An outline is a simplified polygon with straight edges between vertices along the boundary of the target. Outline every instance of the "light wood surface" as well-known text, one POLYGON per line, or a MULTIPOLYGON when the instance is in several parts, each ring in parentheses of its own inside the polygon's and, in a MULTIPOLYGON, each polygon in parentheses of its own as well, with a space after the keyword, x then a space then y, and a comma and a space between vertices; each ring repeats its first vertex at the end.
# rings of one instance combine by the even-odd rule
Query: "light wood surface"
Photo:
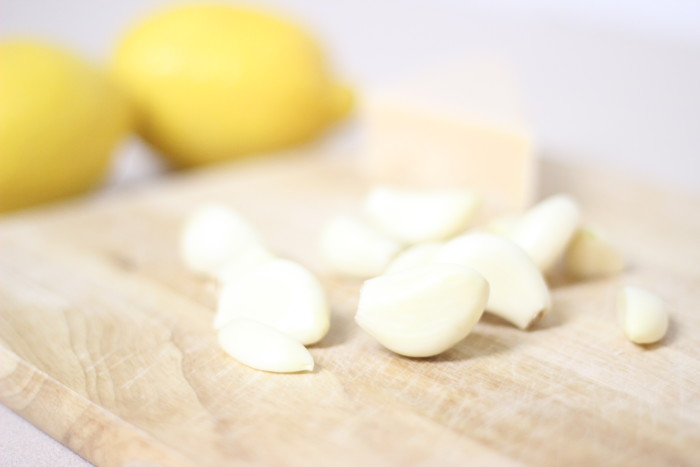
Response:
POLYGON ((618 176, 543 162, 542 170, 543 194, 566 191, 580 198, 587 220, 607 228, 631 262, 624 276, 579 284, 554 278, 554 310, 527 333, 486 317, 467 339, 445 354, 427 359, 405 359, 384 350, 352 323, 360 283, 334 278, 324 270, 315 250, 321 224, 331 213, 355 208, 366 186, 348 164, 301 156, 260 162, 172 177, 163 182, 129 191, 4 218, 0 223, 0 401, 85 458, 99 465, 500 465, 697 465, 700 461, 700 199, 635 183, 618 176), (217 347, 212 326, 214 288, 186 271, 177 256, 177 238, 183 215, 204 200, 228 201, 251 219, 279 254, 303 262, 321 275, 334 307, 330 334, 311 350, 318 368, 311 374, 279 375, 255 371, 233 361, 217 347), (613 317, 612 296, 621 284, 642 285, 662 295, 673 309, 670 334, 661 343, 641 348, 625 340, 613 317))

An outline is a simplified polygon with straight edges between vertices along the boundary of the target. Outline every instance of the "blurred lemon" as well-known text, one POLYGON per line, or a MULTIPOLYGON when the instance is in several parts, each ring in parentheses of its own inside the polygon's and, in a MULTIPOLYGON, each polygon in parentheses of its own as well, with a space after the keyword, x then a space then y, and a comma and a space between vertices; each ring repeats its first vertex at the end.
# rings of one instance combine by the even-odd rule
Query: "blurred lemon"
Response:
POLYGON ((138 113, 138 124, 141 135, 178 166, 192 166, 215 162, 242 155, 285 148, 311 139, 350 110, 352 99, 349 90, 333 83, 318 45, 303 30, 281 19, 256 11, 228 6, 197 5, 174 8, 147 20, 128 33, 117 49, 113 64, 114 72, 134 102, 138 113))
POLYGON ((98 183, 107 171, 112 151, 117 143, 127 133, 129 119, 125 101, 101 74, 79 59, 66 52, 43 44, 25 41, 0 42, 0 211, 8 211, 84 192, 98 183))

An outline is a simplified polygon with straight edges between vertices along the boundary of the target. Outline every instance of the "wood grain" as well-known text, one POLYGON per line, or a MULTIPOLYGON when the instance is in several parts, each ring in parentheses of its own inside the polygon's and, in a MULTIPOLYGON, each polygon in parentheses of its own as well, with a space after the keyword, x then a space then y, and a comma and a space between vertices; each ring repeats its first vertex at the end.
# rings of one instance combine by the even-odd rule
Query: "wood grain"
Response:
POLYGON ((381 348, 352 323, 360 283, 337 279, 325 271, 316 253, 316 238, 323 221, 333 212, 355 209, 366 184, 350 165, 309 156, 264 161, 181 176, 135 190, 4 218, 0 223, 0 401, 90 461, 100 465, 416 465, 691 465, 700 462, 700 300, 700 199, 631 182, 623 177, 546 162, 542 167, 543 193, 566 191, 581 199, 587 220, 607 228, 631 262, 626 274, 609 280, 576 283, 554 278, 554 311, 528 333, 486 317, 466 340, 442 356, 425 359, 401 358, 381 348), (230 359, 217 347, 211 325, 215 292, 211 285, 186 272, 177 255, 177 237, 184 214, 204 200, 228 201, 251 219, 278 253, 308 265, 321 276, 333 304, 332 332, 311 351, 319 367, 311 374, 279 375, 254 371, 230 359), (644 285, 665 297, 673 309, 671 333, 660 344, 643 347, 626 342, 614 320, 611 297, 621 284, 644 285))

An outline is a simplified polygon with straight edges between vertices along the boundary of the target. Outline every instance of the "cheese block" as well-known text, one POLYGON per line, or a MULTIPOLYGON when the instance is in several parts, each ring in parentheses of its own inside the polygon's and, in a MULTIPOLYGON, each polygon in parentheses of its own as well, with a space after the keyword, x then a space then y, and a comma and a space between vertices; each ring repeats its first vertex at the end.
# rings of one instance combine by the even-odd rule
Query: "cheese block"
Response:
POLYGON ((536 184, 536 170, 533 137, 523 117, 522 104, 511 75, 503 65, 494 61, 480 61, 446 67, 403 82, 369 95, 363 112, 367 136, 366 167, 372 180, 377 183, 426 188, 465 187, 474 189, 483 195, 486 208, 491 212, 524 208, 533 201, 536 184))

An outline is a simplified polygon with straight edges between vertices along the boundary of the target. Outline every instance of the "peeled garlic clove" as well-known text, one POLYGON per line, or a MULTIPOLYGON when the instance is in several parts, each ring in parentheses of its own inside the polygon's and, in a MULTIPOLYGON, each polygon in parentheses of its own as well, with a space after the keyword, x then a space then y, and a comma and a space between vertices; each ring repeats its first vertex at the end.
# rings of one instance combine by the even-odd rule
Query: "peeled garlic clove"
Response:
POLYGON ((428 264, 367 280, 362 289, 357 313, 355 319, 359 326, 376 339, 385 347, 399 354, 414 357, 425 357, 438 354, 448 349, 467 336, 481 316, 488 298, 488 284, 478 273, 465 267, 449 264, 428 264))
POLYGON ((304 267, 290 260, 276 259, 258 264, 233 281, 224 284, 220 294, 217 312, 214 323, 215 329, 221 329, 234 318, 249 318, 267 325, 287 335, 304 345, 316 343, 324 337, 329 329, 330 311, 324 291, 317 279, 304 267))
POLYGON ((259 237, 252 226, 232 209, 220 204, 208 204, 200 207, 190 215, 185 224, 180 241, 181 254, 186 265, 195 272, 207 275, 215 275, 219 269, 239 256, 252 245, 256 245, 260 243, 259 237))
POLYGON ((642 288, 627 286, 620 290, 617 296, 616 304, 618 320, 625 334, 630 341, 639 344, 647 344, 656 342, 662 339, 667 332, 669 320, 667 307, 658 296, 642 288))
POLYGON ((220 331, 218 335, 219 344, 225 352, 240 362, 252 368, 270 372, 287 373, 313 370, 314 364, 312 356, 302 344, 286 335, 268 326, 250 319, 240 318, 233 318, 220 331))
POLYGON ((568 244, 579 226, 580 218, 580 211, 578 205, 569 195, 554 195, 542 201, 526 212, 511 236, 512 240, 527 252, 541 271, 545 273, 551 270, 556 262, 564 253, 568 244))
POLYGON ((441 262, 459 264, 473 269, 482 275, 490 285, 490 292, 486 310, 501 317, 522 329, 527 328, 535 319, 549 310, 551 302, 550 294, 542 274, 527 254, 519 247, 508 239, 494 234, 482 233, 473 233, 460 236, 446 243, 435 259, 441 262))
POLYGON ((395 255, 402 249, 402 245, 379 232, 358 218, 348 215, 341 215, 333 218, 329 221, 321 235, 321 253, 326 264, 336 272, 344 275, 362 278, 374 277, 382 273, 395 255))
POLYGON ((444 244, 436 242, 426 242, 412 246, 397 255, 394 259, 387 267, 384 274, 388 274, 427 264, 434 262, 435 258, 444 244))
POLYGON ((445 240, 463 231, 473 216, 477 205, 477 198, 472 191, 462 189, 444 190, 414 190, 384 186, 378 186, 369 193, 365 202, 365 211, 371 221, 381 230, 393 238, 403 243, 412 244, 423 242, 445 240))
POLYGON ((483 228, 484 232, 500 235, 509 238, 516 230, 523 217, 523 213, 512 213, 506 214, 491 219, 483 228))
POLYGON ((251 245, 236 257, 225 264, 214 273, 214 277, 223 284, 230 282, 235 280, 252 268, 260 263, 273 260, 277 258, 264 247, 258 244, 251 245))
POLYGON ((579 229, 570 243, 565 255, 565 268, 568 275, 581 279, 589 279, 613 275, 621 272, 624 268, 624 261, 621 255, 615 247, 603 233, 589 227, 590 228, 579 229))

